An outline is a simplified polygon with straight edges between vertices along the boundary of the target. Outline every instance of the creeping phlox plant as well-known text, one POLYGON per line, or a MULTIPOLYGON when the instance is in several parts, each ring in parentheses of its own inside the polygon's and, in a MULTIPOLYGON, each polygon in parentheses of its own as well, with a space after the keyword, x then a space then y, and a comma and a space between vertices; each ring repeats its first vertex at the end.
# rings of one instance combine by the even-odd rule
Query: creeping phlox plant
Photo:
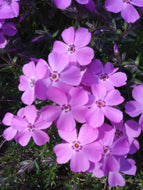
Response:
MULTIPOLYGON (((23 146, 27 145, 32 136, 35 143, 40 146, 49 141, 49 137, 45 130, 52 126, 50 125, 54 122, 58 130, 59 135, 63 141, 61 144, 57 144, 54 148, 58 164, 64 164, 70 161, 70 167, 73 172, 90 172, 97 177, 108 176, 108 182, 110 186, 114 186, 118 185, 123 186, 125 182, 121 172, 130 175, 135 175, 136 171, 135 160, 127 158, 128 154, 134 154, 139 148, 139 143, 135 138, 140 136, 141 128, 137 122, 129 120, 124 123, 123 113, 120 109, 119 105, 123 103, 124 99, 117 88, 126 85, 127 77, 125 73, 118 71, 119 68, 114 68, 113 63, 107 62, 104 67, 102 63, 99 59, 93 60, 93 49, 88 46, 91 39, 91 35, 86 28, 80 27, 75 31, 72 26, 62 32, 62 37, 64 41, 54 41, 53 50, 48 57, 48 62, 40 58, 37 62, 31 61, 23 66, 23 74, 19 79, 20 83, 18 89, 23 92, 21 99, 23 103, 27 105, 19 110, 16 116, 7 112, 2 122, 9 127, 3 132, 3 136, 8 141, 14 138, 14 140, 23 146), (38 110, 32 104, 36 98, 43 100, 50 100, 54 104, 47 105, 38 110), (82 66, 87 67, 82 70, 82 66)), ((139 110, 138 104, 142 103, 142 99, 138 99, 140 88, 143 92, 143 86, 134 88, 133 97, 139 102, 133 101, 126 103, 126 112, 133 117, 143 112, 143 110, 139 110)), ((142 123, 142 115, 139 123, 142 123)))
MULTIPOLYGON (((89 45, 91 38, 91 34, 86 27, 75 28, 71 26, 63 31, 61 35, 63 41, 55 41, 53 45, 52 51, 48 56, 48 62, 41 58, 36 61, 31 61, 25 64, 22 69, 23 74, 19 78, 18 90, 23 92, 21 99, 26 106, 22 108, 14 115, 11 113, 6 113, 2 122, 9 127, 3 131, 3 136, 8 142, 14 138, 21 146, 26 146, 32 138, 38 146, 43 145, 49 141, 48 130, 54 123, 57 128, 58 133, 62 141, 60 144, 55 145, 54 149, 57 159, 57 163, 62 164, 70 162, 70 167, 73 172, 87 172, 92 173, 95 177, 100 178, 104 176, 108 176, 108 182, 110 186, 125 186, 125 181, 122 174, 135 175, 136 171, 135 161, 127 156, 134 154, 139 148, 139 143, 136 139, 140 134, 143 129, 143 100, 141 94, 143 94, 143 85, 135 86, 132 92, 133 100, 126 103, 118 88, 126 85, 127 79, 126 74, 122 72, 109 61, 104 66, 99 59, 94 59, 94 50, 89 45), (123 102, 125 105, 125 111, 130 117, 135 117, 141 114, 139 124, 133 120, 124 121, 123 106, 123 102), (34 104, 35 99, 51 103, 38 110, 34 104)), ((0 47, 3 48, 6 46, 7 42, 4 35, 11 36, 15 35, 17 31, 14 24, 3 20, 10 18, 17 17, 19 13, 19 6, 17 0, 8 1, 4 0, 0 2, 0 19, 0 47)), ((122 17, 128 22, 134 22, 140 17, 133 5, 143 7, 143 0, 106 0, 105 7, 107 10, 116 13, 121 12, 122 17)), ((72 2, 71 0, 53 0, 58 8, 63 9, 69 7, 72 2)), ((94 3, 92 0, 76 0, 77 3, 90 6, 94 3)))

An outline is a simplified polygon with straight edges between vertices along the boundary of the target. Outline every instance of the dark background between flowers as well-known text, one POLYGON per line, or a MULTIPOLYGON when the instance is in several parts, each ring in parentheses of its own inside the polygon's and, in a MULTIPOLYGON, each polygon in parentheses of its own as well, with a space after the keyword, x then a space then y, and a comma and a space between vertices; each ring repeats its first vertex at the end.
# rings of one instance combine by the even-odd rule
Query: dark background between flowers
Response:
MULTIPOLYGON (((47 60, 48 55, 51 51, 54 40, 61 40, 61 32, 66 28, 73 26, 77 28, 81 26, 88 28, 92 35, 92 39, 89 45, 95 50, 95 58, 100 59, 104 64, 108 61, 112 62, 114 65, 127 74, 128 80, 127 85, 120 88, 120 90, 126 101, 132 99, 131 94, 132 89, 130 87, 131 85, 143 83, 143 15, 135 24, 126 24, 119 14, 111 14, 104 9, 104 5, 105 1, 95 1, 96 5, 96 11, 92 13, 88 12, 84 7, 74 3, 67 10, 63 11, 56 8, 50 0, 34 0, 30 1, 26 0, 20 0, 20 17, 10 20, 15 22, 17 26, 18 32, 16 36, 12 38, 9 38, 9 42, 5 49, 0 49, 0 136, 0 190, 26 190, 63 189, 67 190, 74 189, 95 189, 99 190, 103 189, 124 190, 141 190, 143 187, 143 163, 142 159, 143 153, 143 135, 142 133, 138 139, 140 143, 140 149, 136 154, 131 156, 136 160, 137 170, 136 176, 124 176, 126 180, 126 185, 123 187, 108 187, 106 178, 97 179, 88 173, 75 173, 70 171, 69 164, 62 165, 56 164, 56 157, 53 151, 53 147, 61 141, 57 133, 56 127, 53 125, 48 132, 51 140, 43 146, 39 147, 31 140, 27 147, 22 147, 13 140, 7 143, 2 136, 5 126, 2 125, 2 118, 6 112, 11 112, 16 115, 17 110, 24 106, 20 99, 22 92, 19 92, 17 87, 19 83, 18 78, 22 72, 21 68, 25 63, 29 62, 29 58, 42 58, 47 60), (113 50, 114 43, 118 44, 119 52, 115 54, 113 50)), ((36 100, 35 104, 37 108, 41 108, 41 106, 48 103, 36 100)), ((124 118, 125 120, 130 119, 125 113, 124 118)), ((124 111, 124 103, 121 109, 124 111)), ((138 117, 133 119, 138 121, 138 117)))

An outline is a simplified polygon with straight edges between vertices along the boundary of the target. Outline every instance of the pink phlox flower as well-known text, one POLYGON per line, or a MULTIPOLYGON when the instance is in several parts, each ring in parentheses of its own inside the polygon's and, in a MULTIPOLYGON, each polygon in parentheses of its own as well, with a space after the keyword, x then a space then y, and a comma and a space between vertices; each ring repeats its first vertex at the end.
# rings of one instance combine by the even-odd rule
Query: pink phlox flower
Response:
POLYGON ((51 87, 57 87, 67 92, 71 89, 72 86, 76 86, 80 84, 81 80, 81 73, 79 67, 76 66, 76 64, 69 64, 68 57, 63 55, 56 52, 52 52, 54 53, 50 53, 48 57, 48 69, 49 73, 46 78, 42 79, 37 81, 35 85, 36 85, 35 89, 36 95, 38 98, 43 100, 47 99, 46 93, 46 89, 50 88, 51 87))
POLYGON ((141 124, 142 131, 143 129, 143 97, 142 99, 143 91, 143 85, 141 85, 134 87, 134 88, 132 92, 132 95, 134 99, 135 100, 132 100, 126 103, 125 108, 126 113, 132 117, 135 117, 141 114, 139 122, 140 126, 141 124))
POLYGON ((57 118, 57 128, 60 130, 72 131, 76 127, 76 123, 75 120, 79 122, 80 123, 84 123, 85 121, 85 115, 87 108, 86 104, 88 101, 88 93, 84 90, 81 88, 75 87, 71 88, 71 89, 68 94, 65 94, 64 92, 57 88, 53 87, 54 88, 50 88, 47 92, 47 98, 52 101, 56 103, 58 105, 49 105, 44 107, 41 111, 44 119, 48 121, 55 121, 57 118))
POLYGON ((45 144, 48 140, 49 142, 49 137, 46 132, 42 131, 42 129, 46 129, 50 127, 51 123, 49 122, 44 121, 40 115, 37 115, 37 110, 35 106, 33 105, 29 106, 26 106, 24 109, 23 117, 18 116, 14 116, 11 123, 12 127, 18 131, 15 137, 15 140, 20 144, 23 146, 26 146, 29 142, 31 138, 32 137, 35 143, 40 146, 41 145, 45 144))
POLYGON ((139 19, 140 17, 137 11, 134 7, 134 5, 139 7, 143 7, 143 0, 106 0, 105 4, 105 8, 109 11, 116 13, 122 12, 121 13, 121 15, 126 22, 129 23, 133 23, 139 19))
POLYGON ((114 88, 115 87, 120 87, 126 84, 127 77, 125 73, 121 72, 115 72, 120 68, 114 68, 113 64, 109 62, 106 63, 104 67, 101 61, 97 59, 95 59, 89 64, 86 71, 83 76, 82 81, 83 84, 86 85, 91 86, 93 84, 104 84, 105 87, 109 90, 114 88))
POLYGON ((120 171, 120 164, 117 158, 118 157, 126 156, 128 154, 129 150, 129 143, 126 137, 122 137, 114 141, 115 133, 115 128, 107 124, 103 124, 103 126, 99 128, 99 139, 96 140, 99 141, 103 147, 103 161, 102 159, 103 164, 102 168, 105 176, 111 171, 113 172, 116 171, 116 172, 120 171))
POLYGON ((0 19, 5 19, 17 17, 19 14, 19 5, 18 1, 20 0, 0 0, 0 19))
POLYGON ((114 125, 116 131, 115 134, 115 138, 114 140, 122 137, 125 136, 128 138, 129 146, 130 146, 130 150, 128 154, 134 154, 139 148, 139 143, 135 138, 139 136, 141 132, 141 128, 139 124, 135 121, 131 120, 126 121, 123 125, 123 121, 122 121, 119 123, 113 124, 113 127, 114 125))
POLYGON ((123 186, 125 185, 125 181, 123 177, 120 172, 121 172, 128 175, 135 175, 136 171, 135 161, 131 159, 125 159, 125 157, 119 157, 118 159, 120 166, 120 170, 118 171, 110 171, 108 177, 108 184, 113 187, 114 186, 118 186, 116 185, 123 186))
POLYGON ((87 28, 79 27, 75 32, 74 27, 69 27, 69 28, 64 30, 62 33, 62 37, 64 42, 60 41, 55 41, 53 46, 53 50, 54 52, 58 52, 68 56, 70 62, 77 62, 81 65, 87 65, 90 63, 94 56, 94 52, 93 49, 87 46, 89 43, 91 39, 91 33, 87 31, 89 30, 87 28))
POLYGON ((93 127, 100 127, 104 122, 104 116, 106 116, 109 120, 113 122, 118 123, 122 120, 123 116, 122 112, 113 106, 115 106, 121 104, 124 100, 119 91, 114 89, 109 91, 105 88, 103 84, 97 84, 93 85, 92 85, 91 89, 93 96, 93 101, 89 107, 88 111, 87 109, 86 118, 87 122, 93 127))
POLYGON ((67 163, 70 159, 70 167, 72 171, 77 172, 84 172, 88 170, 90 166, 90 161, 93 162, 98 162, 101 158, 102 147, 101 146, 98 142, 93 142, 97 139, 98 135, 98 130, 93 128, 86 124, 85 124, 81 126, 78 137, 76 129, 71 132, 61 131, 59 129, 59 133, 60 137, 66 142, 57 145, 54 147, 54 151, 57 157, 57 162, 61 164, 67 163))
POLYGON ((6 40, 5 35, 8 36, 14 36, 17 32, 17 31, 16 27, 14 23, 10 22, 5 23, 5 20, 0 20, 0 48, 5 48, 5 47, 7 44, 7 38, 6 40))
MULTIPOLYGON (((73 0, 54 0, 55 5, 60 9, 65 9, 71 5, 72 1, 73 0)), ((76 0, 79 4, 84 4, 82 5, 87 4, 91 1, 89 0, 76 0)))
POLYGON ((46 61, 42 60, 44 59, 39 59, 38 63, 35 65, 36 64, 32 61, 31 61, 23 66, 22 70, 24 74, 19 77, 20 84, 19 84, 18 88, 20 91, 24 91, 24 93, 22 95, 21 99, 24 104, 31 105, 36 98, 35 93, 35 82, 40 79, 45 78, 48 74, 49 71, 48 68, 46 61))

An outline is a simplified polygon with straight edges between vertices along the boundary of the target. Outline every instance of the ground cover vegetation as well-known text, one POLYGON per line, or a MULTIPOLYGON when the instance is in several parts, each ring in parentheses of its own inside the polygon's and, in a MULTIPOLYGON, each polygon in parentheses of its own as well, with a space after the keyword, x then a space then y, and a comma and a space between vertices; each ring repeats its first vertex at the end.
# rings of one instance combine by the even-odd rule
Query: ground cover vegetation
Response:
POLYGON ((143 189, 143 184, 142 142, 143 118, 143 38, 143 8, 143 1, 131 0, 41 0, 27 0, 13 1, 1 0, 0 5, 0 87, 1 91, 0 104, 0 136, 0 189, 77 189, 143 189))

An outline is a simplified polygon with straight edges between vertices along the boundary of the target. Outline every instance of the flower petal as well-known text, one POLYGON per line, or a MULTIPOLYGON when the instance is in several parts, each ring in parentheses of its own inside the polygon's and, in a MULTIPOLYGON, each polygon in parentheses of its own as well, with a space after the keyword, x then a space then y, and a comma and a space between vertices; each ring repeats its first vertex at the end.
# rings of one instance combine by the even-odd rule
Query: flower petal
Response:
POLYGON ((10 22, 9 22, 5 24, 4 24, 2 28, 2 31, 5 35, 10 36, 14 36, 17 32, 16 25, 14 23, 10 22))
POLYGON ((67 113, 62 113, 58 119, 57 122, 57 127, 59 130, 70 131, 74 130, 76 126, 76 123, 71 113, 71 112, 67 113))
POLYGON ((123 113, 119 110, 115 108, 107 106, 106 107, 104 110, 103 108, 104 114, 109 120, 113 122, 118 123, 123 119, 123 113))
POLYGON ((63 0, 58 1, 60 0, 54 0, 55 5, 60 9, 66 9, 69 5, 70 7, 71 1, 72 0, 65 0, 67 1, 63 0))
POLYGON ((109 11, 116 13, 120 12, 122 10, 123 6, 123 1, 121 0, 106 0, 105 4, 105 8, 109 11))
POLYGON ((36 144, 40 146, 45 144, 45 143, 49 141, 49 137, 48 134, 40 130, 35 130, 32 134, 33 139, 36 144))
POLYGON ((77 29, 75 33, 75 36, 74 45, 79 48, 83 47, 89 44, 89 43, 91 39, 91 33, 87 30, 89 29, 81 27, 77 29))
POLYGON ((70 163, 70 167, 72 171, 77 172, 84 172, 89 169, 89 167, 90 165, 86 155, 83 151, 78 151, 80 152, 76 152, 72 155, 70 163))
POLYGON ((131 4, 125 3, 124 2, 123 10, 122 8, 121 15, 127 23, 133 23, 139 19, 140 17, 137 11, 131 4))
POLYGON ((66 163, 71 159, 72 155, 72 150, 69 144, 67 143, 63 143, 59 144, 54 147, 54 151, 57 157, 57 162, 60 164, 65 164, 66 163))
POLYGON ((4 117, 2 121, 3 124, 7 126, 10 126, 11 125, 11 121, 14 115, 12 113, 8 112, 4 115, 4 117))
POLYGON ((69 45, 73 45, 74 44, 74 40, 75 36, 74 27, 70 27, 66 29, 62 32, 62 34, 61 35, 65 43, 69 45))
POLYGON ((83 144, 81 145, 85 145, 91 143, 97 139, 98 135, 98 130, 93 128, 89 125, 87 124, 85 124, 81 126, 79 133, 78 140, 83 144))
POLYGON ((3 135, 4 138, 8 141, 12 140, 15 136, 17 132, 17 130, 11 127, 8 127, 8 128, 4 130, 3 135))
POLYGON ((125 181, 123 177, 120 173, 115 171, 116 172, 109 172, 108 181, 108 182, 111 187, 119 185, 120 186, 124 186, 125 185, 125 181))
POLYGON ((81 48, 76 51, 75 52, 76 59, 80 65, 88 65, 90 63, 94 56, 94 52, 92 48, 88 47, 83 47, 81 48))

